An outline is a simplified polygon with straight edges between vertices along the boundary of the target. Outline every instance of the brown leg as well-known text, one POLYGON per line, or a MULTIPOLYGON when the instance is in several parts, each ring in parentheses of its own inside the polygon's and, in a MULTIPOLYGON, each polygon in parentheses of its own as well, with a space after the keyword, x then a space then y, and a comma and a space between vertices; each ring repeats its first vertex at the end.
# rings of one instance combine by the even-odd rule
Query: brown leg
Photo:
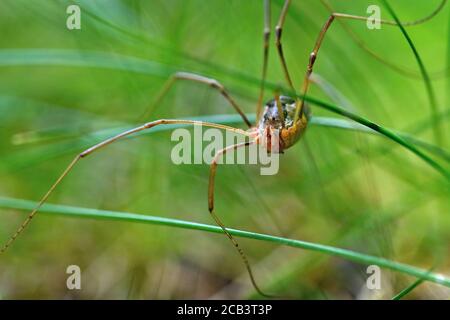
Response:
POLYGON ((210 172, 208 192, 208 205, 209 211, 216 223, 218 224, 237 250, 247 270, 251 280, 252 284, 257 292, 263 296, 271 297, 263 292, 258 286, 255 279, 249 262, 247 257, 242 249, 239 245, 235 238, 229 233, 225 226, 222 222, 214 212, 214 184, 216 172, 217 167, 219 158, 223 156, 226 152, 237 149, 241 147, 246 147, 257 142, 254 139, 253 141, 241 143, 229 146, 217 152, 211 164, 210 168, 210 172))
POLYGON ((282 35, 283 28, 285 20, 291 0, 286 0, 284 4, 277 24, 275 29, 276 43, 277 50, 281 63, 284 75, 287 82, 292 92, 295 92, 295 89, 291 79, 289 73, 286 61, 284 56, 281 39, 282 35))
POLYGON ((191 73, 183 72, 177 72, 168 79, 159 93, 148 109, 143 113, 141 117, 147 116, 153 109, 159 105, 162 99, 168 92, 177 80, 186 80, 206 84, 219 91, 222 95, 240 115, 245 123, 249 128, 252 126, 250 122, 244 113, 233 99, 225 88, 221 83, 214 79, 191 73))
POLYGON ((50 188, 39 202, 38 204, 27 217, 16 231, 3 246, 0 250, 0 254, 4 253, 27 226, 41 207, 46 201, 55 189, 68 174, 79 160, 87 156, 95 151, 120 139, 143 130, 149 129, 158 125, 169 124, 182 124, 199 125, 208 127, 212 127, 229 131, 251 137, 251 134, 243 130, 223 125, 205 122, 189 120, 167 119, 163 119, 151 122, 124 132, 97 144, 81 153, 76 156, 56 181, 50 188))
MULTIPOLYGON (((309 78, 313 70, 314 65, 317 58, 318 53, 321 46, 326 33, 336 18, 343 19, 347 19, 363 21, 367 21, 368 17, 347 14, 339 13, 332 13, 327 20, 321 30, 317 39, 313 50, 310 55, 309 62, 307 68, 306 74, 303 83, 302 88, 302 92, 303 96, 299 105, 297 105, 294 121, 296 121, 303 115, 303 111, 305 99, 305 96, 308 90, 309 86, 309 78)), ((397 25, 397 23, 393 21, 385 20, 379 20, 380 24, 393 25, 397 25)), ((443 1, 436 11, 434 11, 432 15, 433 16, 439 12, 442 8, 446 1, 443 1)), ((409 25, 420 23, 427 20, 428 18, 424 19, 426 20, 422 19, 412 23, 409 25)))
POLYGON ((296 111, 294 119, 295 124, 299 118, 303 115, 303 109, 305 100, 305 96, 308 90, 309 86, 309 78, 313 70, 313 67, 317 57, 318 52, 320 48, 324 37, 327 31, 336 17, 334 12, 328 19, 324 25, 317 39, 313 50, 310 55, 309 62, 307 68, 306 74, 303 82, 302 91, 303 96, 299 105, 297 105, 296 111))
MULTIPOLYGON (((288 70, 287 63, 283 51, 281 39, 284 24, 287 14, 291 0, 286 0, 283 6, 277 25, 275 29, 276 37, 276 45, 278 53, 282 67, 285 78, 289 86, 290 90, 294 93, 296 92, 288 70)), ((296 110, 300 109, 301 103, 300 99, 297 97, 295 97, 296 103, 296 110)))
POLYGON ((263 39, 264 43, 263 48, 263 59, 262 78, 261 82, 260 93, 258 99, 256 115, 256 124, 258 123, 261 116, 263 100, 264 96, 264 90, 267 70, 268 58, 269 43, 270 37, 270 0, 265 0, 264 5, 264 30, 263 39))
POLYGON ((214 208, 214 184, 217 166, 218 164, 218 160, 225 154, 229 151, 231 150, 235 150, 239 148, 248 146, 256 142, 254 141, 250 141, 252 142, 245 142, 232 145, 218 151, 212 161, 210 168, 209 186, 208 189, 208 207, 210 212, 212 212, 214 208))
POLYGON ((282 108, 282 106, 280 98, 280 94, 278 90, 277 89, 274 93, 274 97, 276 105, 278 112, 278 114, 281 120, 282 125, 283 129, 285 124, 284 118, 284 114, 282 108))
MULTIPOLYGON (((399 66, 391 62, 386 60, 380 55, 374 51, 354 32, 352 30, 343 20, 344 19, 339 19, 338 21, 344 29, 360 48, 368 53, 372 57, 386 66, 399 73, 406 76, 417 78, 421 78, 420 74, 413 70, 408 69, 404 67, 399 66)), ((448 0, 442 0, 441 2, 435 10, 427 16, 420 19, 414 21, 406 22, 402 23, 403 26, 412 26, 420 24, 425 22, 429 20, 439 13, 443 8, 448 0)), ((321 0, 322 3, 331 13, 335 11, 333 9, 327 0, 321 0)), ((396 21, 388 21, 384 20, 380 22, 382 23, 396 25, 396 21)), ((365 20, 368 18, 360 17, 359 21, 360 20, 365 20)))
MULTIPOLYGON (((435 16, 442 10, 445 5, 447 1, 448 0, 441 0, 441 2, 435 10, 431 13, 429 15, 417 20, 406 22, 402 22, 401 25, 404 26, 412 26, 421 24, 431 19, 435 16)), ((345 18, 347 18, 355 20, 367 21, 368 17, 362 16, 353 15, 336 13, 334 14, 338 17, 345 18)), ((381 20, 378 21, 382 24, 396 26, 397 22, 396 21, 379 19, 381 20)), ((329 9, 332 10, 330 5, 327 0, 321 0, 322 4, 329 9)))

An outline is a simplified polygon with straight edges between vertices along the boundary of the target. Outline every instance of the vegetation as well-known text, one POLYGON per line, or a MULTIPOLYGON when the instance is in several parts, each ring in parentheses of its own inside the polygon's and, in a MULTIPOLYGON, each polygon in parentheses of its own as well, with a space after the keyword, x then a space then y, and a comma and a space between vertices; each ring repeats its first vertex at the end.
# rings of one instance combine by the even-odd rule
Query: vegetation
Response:
MULTIPOLYGON (((380 30, 369 30, 364 21, 335 22, 329 31, 317 59, 315 82, 306 98, 313 112, 308 130, 300 142, 282 155, 279 174, 263 177, 255 165, 220 165, 216 182, 216 212, 233 231, 250 260, 260 287, 272 294, 300 299, 413 298, 441 299, 450 297, 450 249, 448 124, 450 95, 450 8, 448 4, 436 16, 421 25, 406 27, 383 25, 380 30), (368 264, 382 267, 382 289, 367 290, 368 264), (366 51, 367 47, 384 60, 384 64, 366 51)), ((263 6, 261 1, 158 1, 76 1, 81 8, 81 30, 66 29, 67 7, 72 1, 44 1, 4 0, 0 5, 0 180, 0 239, 5 242, 76 154, 108 137, 142 123, 161 118, 187 118, 245 127, 221 95, 205 86, 180 81, 150 115, 144 113, 173 71, 191 71, 215 78, 224 84, 253 121, 259 91, 262 61, 263 6)), ((118 142, 79 162, 18 240, 0 258, 0 298, 259 298, 236 252, 207 212, 208 165, 173 165, 171 155, 170 125, 132 136, 128 141, 118 142), (82 291, 66 289, 66 267, 75 263, 82 269, 82 291)), ((299 89, 315 40, 329 13, 320 1, 292 1, 283 33, 284 52, 294 82, 299 89)), ((383 20, 416 21, 432 12, 442 1, 374 1, 380 6, 383 20)), ((277 88, 290 95, 276 52, 272 33, 265 101, 271 98, 277 88)), ((366 15, 368 1, 332 1, 331 5, 339 12, 366 15)), ((272 23, 274 27, 284 1, 276 0, 272 2, 272 23)))

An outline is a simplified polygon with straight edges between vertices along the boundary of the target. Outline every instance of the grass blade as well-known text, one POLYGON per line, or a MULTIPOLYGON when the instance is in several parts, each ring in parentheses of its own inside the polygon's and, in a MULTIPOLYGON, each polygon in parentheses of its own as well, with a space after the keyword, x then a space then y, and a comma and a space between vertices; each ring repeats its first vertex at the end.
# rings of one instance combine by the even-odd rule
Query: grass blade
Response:
POLYGON ((418 279, 409 286, 404 289, 392 298, 392 300, 399 300, 401 299, 408 294, 418 286, 425 281, 423 280, 425 279, 421 278, 419 279, 418 279))
POLYGON ((446 178, 450 182, 450 173, 443 167, 413 145, 395 133, 391 130, 381 126, 365 118, 343 109, 335 105, 328 103, 323 102, 318 100, 314 98, 305 97, 305 100, 337 114, 339 114, 343 116, 353 120, 375 131, 409 150, 415 154, 427 163, 446 178))
MULTIPOLYGON (((443 275, 430 272, 413 266, 379 257, 364 254, 349 250, 321 244, 298 240, 241 230, 227 228, 232 235, 239 237, 265 241, 297 248, 318 252, 329 255, 335 256, 363 264, 374 264, 389 269, 413 276, 439 284, 450 287, 450 278, 443 275)), ((188 221, 133 213, 102 210, 51 204, 46 204, 41 208, 41 213, 70 217, 98 219, 117 221, 123 221, 143 223, 158 225, 216 233, 223 233, 220 227, 188 221)), ((36 206, 36 202, 20 199, 0 197, 0 207, 5 208, 29 211, 36 206)))
MULTIPOLYGON (((437 117, 438 111, 436 100, 434 92, 429 75, 417 50, 407 32, 395 12, 389 4, 387 0, 382 0, 384 5, 390 13, 396 22, 402 33, 406 39, 412 51, 419 66, 423 80, 425 84, 433 119, 437 117)), ((439 124, 435 123, 434 127, 435 131, 435 135, 436 141, 438 145, 442 145, 442 136, 439 124)))
MULTIPOLYGON (((127 56, 97 52, 66 50, 50 50, 34 49, 30 50, 12 49, 0 50, 0 66, 23 65, 55 65, 60 66, 65 65, 79 67, 95 67, 113 69, 124 71, 137 72, 162 77, 167 77, 174 72, 177 68, 171 67, 152 61, 127 56), (120 59, 121 64, 117 64, 117 59, 120 59)), ((427 155, 418 149, 413 145, 390 130, 383 127, 373 122, 335 105, 321 101, 317 99, 306 96, 305 100, 317 106, 355 121, 377 132, 411 151, 450 181, 450 173, 427 155)), ((239 75, 240 79, 248 83, 259 87, 260 83, 259 79, 245 75, 239 75)), ((273 90, 280 90, 280 85, 267 82, 267 87, 273 90)), ((291 90, 284 88, 285 92, 295 95, 291 90)))
MULTIPOLYGON (((27 150, 9 154, 4 156, 3 160, 9 169, 14 169, 27 167, 39 161, 48 160, 64 154, 79 152, 81 150, 87 148, 112 136, 129 129, 131 125, 125 125, 96 131, 83 136, 75 137, 69 141, 57 142, 47 144, 36 150, 27 150)), ((351 122, 347 120, 337 118, 313 116, 310 121, 310 125, 356 131, 371 134, 379 134, 379 133, 358 123, 351 122)), ((215 115, 192 117, 185 117, 185 119, 217 123, 231 125, 241 122, 242 118, 238 115, 230 114, 219 114, 215 115)), ((409 142, 417 145, 442 158, 450 163, 450 156, 445 150, 403 133, 397 132, 397 134, 409 142)), ((126 138, 131 138, 142 135, 147 135, 157 132, 171 130, 181 127, 186 127, 186 125, 169 125, 157 127, 149 131, 143 131, 126 138)), ((255 119, 255 114, 247 114, 248 119, 253 122, 255 119)))
MULTIPOLYGON (((422 283, 426 280, 422 277, 415 281, 410 285, 401 291, 391 299, 394 300, 399 300, 401 299, 412 291, 422 283)), ((433 267, 428 270, 428 273, 432 271, 435 268, 433 267)))

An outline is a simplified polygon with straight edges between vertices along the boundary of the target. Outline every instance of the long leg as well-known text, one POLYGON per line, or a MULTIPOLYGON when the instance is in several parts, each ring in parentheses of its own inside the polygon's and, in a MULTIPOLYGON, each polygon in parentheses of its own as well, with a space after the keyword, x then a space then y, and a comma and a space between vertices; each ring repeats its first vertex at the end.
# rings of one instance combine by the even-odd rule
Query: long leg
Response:
POLYGON ((276 44, 277 50, 280 60, 285 78, 292 92, 295 92, 295 89, 289 73, 286 61, 284 54, 281 40, 283 28, 285 20, 289 7, 291 0, 286 0, 284 4, 277 24, 275 28, 276 44))
POLYGON ((309 78, 312 73, 319 49, 320 49, 322 42, 327 31, 336 17, 336 13, 332 13, 327 20, 320 32, 313 50, 310 55, 309 62, 307 68, 306 74, 303 82, 302 91, 303 96, 302 97, 300 105, 297 106, 294 119, 294 124, 299 118, 299 117, 303 115, 303 109, 305 100, 305 96, 308 90, 309 86, 309 78))
POLYGON ((206 122, 189 120, 169 119, 160 119, 162 120, 157 120, 126 131, 97 144, 89 148, 77 155, 50 188, 39 202, 38 204, 27 217, 16 231, 9 239, 0 250, 0 254, 4 253, 29 224, 43 204, 44 204, 54 190, 68 174, 79 160, 89 155, 95 151, 120 139, 143 130, 152 128, 158 125, 169 124, 182 124, 199 125, 207 127, 212 127, 229 131, 247 136, 252 137, 252 134, 243 130, 224 125, 206 122))
MULTIPOLYGON (((420 19, 412 21, 406 22, 402 22, 401 25, 404 26, 413 26, 421 24, 431 19, 439 13, 445 5, 448 0, 441 0, 441 2, 438 6, 433 12, 426 16, 420 19)), ((345 17, 356 20, 367 21, 368 17, 352 15, 335 13, 337 15, 335 16, 345 17)), ((380 19, 379 22, 383 24, 395 26, 397 25, 397 21, 386 20, 380 19)), ((327 7, 327 8, 332 10, 330 4, 326 1, 328 0, 321 0, 322 4, 327 7)))
POLYGON ((191 73, 183 72, 176 72, 167 80, 162 89, 151 104, 149 108, 143 113, 141 117, 147 116, 157 105, 159 105, 162 99, 168 92, 172 87, 177 80, 186 80, 206 84, 219 91, 221 94, 240 115, 245 123, 249 128, 252 126, 250 122, 244 113, 233 99, 225 88, 221 83, 214 79, 191 73))
POLYGON ((263 59, 262 78, 261 82, 260 93, 258 99, 256 115, 256 125, 260 118, 262 109, 262 105, 264 96, 264 90, 267 71, 268 59, 269 46, 270 34, 270 5, 270 0, 265 0, 264 5, 264 23, 263 42, 264 40, 263 49, 263 59))
MULTIPOLYGON (((303 110, 305 101, 305 97, 309 87, 309 80, 311 73, 312 75, 314 65, 320 48, 327 31, 328 31, 333 22, 336 18, 357 20, 361 21, 365 21, 369 18, 366 17, 347 14, 339 13, 332 13, 327 20, 323 26, 319 34, 314 47, 310 55, 306 73, 304 79, 302 87, 302 96, 301 103, 297 105, 296 110, 294 121, 297 121, 303 114, 303 110)), ((394 22, 385 20, 378 20, 381 24, 394 25, 398 25, 394 22)))
MULTIPOLYGON (((411 77, 416 77, 420 78, 421 76, 413 70, 406 69, 386 60, 364 43, 364 41, 355 33, 352 30, 343 20, 338 20, 343 28, 356 43, 359 47, 365 51, 375 59, 388 67, 401 74, 411 77)), ((432 13, 420 19, 414 21, 406 22, 401 23, 404 26, 414 26, 426 22, 438 14, 443 8, 448 0, 442 0, 436 9, 434 9, 432 13)), ((327 0, 321 0, 321 2, 331 13, 335 11, 333 9, 327 0)), ((396 25, 396 21, 389 21, 383 20, 383 22, 387 24, 396 25)))
POLYGON ((250 279, 256 291, 263 296, 271 297, 263 292, 258 286, 255 279, 249 262, 247 257, 235 238, 231 235, 222 222, 214 212, 214 184, 218 162, 218 161, 223 155, 229 151, 248 146, 256 143, 256 139, 249 142, 245 142, 229 146, 225 148, 218 151, 212 161, 210 168, 210 173, 208 191, 208 208, 210 213, 215 221, 222 229, 226 235, 235 247, 244 263, 250 277, 250 279))
MULTIPOLYGON (((282 67, 285 78, 289 86, 290 90, 294 93, 296 92, 288 70, 286 59, 285 59, 281 40, 283 28, 291 0, 286 0, 283 6, 277 25, 275 29, 276 37, 276 45, 278 53, 282 67)), ((299 110, 302 103, 298 97, 295 97, 296 103, 296 110, 299 110)), ((295 119, 295 124, 297 119, 295 119)))

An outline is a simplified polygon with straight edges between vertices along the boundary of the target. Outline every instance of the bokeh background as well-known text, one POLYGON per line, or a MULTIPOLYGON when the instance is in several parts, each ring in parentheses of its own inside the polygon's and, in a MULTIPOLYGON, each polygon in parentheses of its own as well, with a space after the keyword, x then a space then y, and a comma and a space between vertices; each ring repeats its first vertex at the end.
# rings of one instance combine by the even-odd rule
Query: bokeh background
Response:
MULTIPOLYGON (((220 79, 247 113, 254 114, 259 86, 244 80, 245 75, 258 79, 261 73, 262 55, 263 2, 230 0, 132 0, 49 1, 1 0, 0 9, 0 194, 3 200, 0 215, 0 237, 2 244, 24 219, 26 211, 8 208, 4 199, 38 200, 78 152, 98 141, 98 133, 111 128, 127 127, 158 118, 201 117, 233 112, 218 93, 202 85, 180 82, 161 104, 145 120, 141 117, 173 69, 196 72, 220 79), (81 30, 66 29, 66 9, 69 4, 81 5, 81 30), (160 73, 154 71, 153 65, 163 66, 160 73)), ((385 138, 364 133, 311 124, 304 138, 282 156, 279 174, 261 177, 258 166, 220 166, 216 186, 216 211, 227 226, 342 247, 450 275, 450 226, 448 181, 419 158, 385 138)), ((166 299, 179 298, 257 298, 240 259, 225 236, 192 230, 123 222, 39 214, 26 231, 0 259, 0 298, 166 299), (73 263, 82 269, 82 290, 69 291, 66 287, 66 268, 73 263)), ((369 30, 364 22, 348 20, 345 24, 366 47, 403 71, 394 70, 369 55, 337 21, 326 36, 315 70, 327 87, 312 86, 310 96, 342 106, 383 126, 411 134, 415 138, 437 146, 426 89, 413 54, 398 27, 383 26, 381 30, 369 30)), ((80 162, 50 199, 50 203, 97 209, 131 212, 212 224, 207 208, 208 165, 174 165, 170 160, 170 131, 161 131, 117 143, 80 162)), ((246 239, 238 240, 249 257, 260 286, 270 293, 301 299, 389 299, 416 280, 412 277, 382 269, 382 290, 368 291, 365 286, 367 266, 317 253, 246 239)), ((428 22, 407 29, 431 77, 439 111, 436 119, 441 125, 440 149, 430 155, 448 170, 449 58, 449 4, 442 11, 428 22)), ((284 50, 294 83, 300 87, 313 43, 329 13, 320 1, 302 0, 292 2, 283 33, 284 50)), ((428 15, 440 4, 440 0, 389 1, 402 21, 411 21, 428 15)), ((383 19, 392 19, 379 1, 329 1, 337 12, 365 15, 369 4, 379 4, 383 19)), ((447 287, 424 282, 405 298, 442 299, 450 295, 447 287)), ((269 82, 285 86, 272 33, 268 75, 269 82)), ((272 5, 272 27, 276 23, 283 1, 273 0, 272 5)), ((340 117, 312 105, 313 116, 340 117)), ((265 99, 270 99, 272 92, 267 89, 265 99)))

